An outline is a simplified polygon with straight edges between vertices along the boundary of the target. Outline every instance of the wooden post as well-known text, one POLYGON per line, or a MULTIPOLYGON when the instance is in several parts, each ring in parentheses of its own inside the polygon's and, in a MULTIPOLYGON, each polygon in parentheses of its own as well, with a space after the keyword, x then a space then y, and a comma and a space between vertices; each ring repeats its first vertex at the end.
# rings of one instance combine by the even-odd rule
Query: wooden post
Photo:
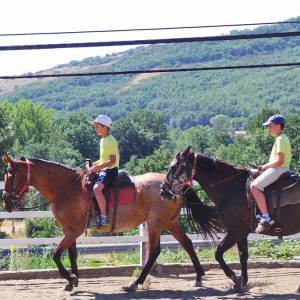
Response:
POLYGON ((12 219, 12 234, 11 232, 13 238, 15 235, 15 221, 16 220, 12 219))
MULTIPOLYGON (((144 267, 149 257, 149 242, 148 239, 145 243, 145 241, 140 242, 140 263, 141 267, 144 267)), ((148 230, 147 225, 148 224, 144 223, 140 225, 139 230, 140 236, 144 237, 148 237, 148 230)))

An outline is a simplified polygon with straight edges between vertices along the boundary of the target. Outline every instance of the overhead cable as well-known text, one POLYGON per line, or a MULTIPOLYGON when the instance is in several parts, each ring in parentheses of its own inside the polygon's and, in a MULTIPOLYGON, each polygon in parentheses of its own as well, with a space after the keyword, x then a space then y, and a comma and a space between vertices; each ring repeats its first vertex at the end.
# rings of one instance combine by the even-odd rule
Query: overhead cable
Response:
POLYGON ((204 29, 211 28, 234 27, 249 26, 270 25, 293 24, 300 24, 300 21, 284 21, 280 22, 265 22, 251 23, 229 24, 206 25, 192 26, 185 26, 169 27, 147 28, 140 28, 122 29, 100 30, 93 30, 71 31, 47 32, 42 32, 20 33, 0 33, 0 37, 9 36, 23 36, 46 35, 59 35, 76 34, 99 33, 104 33, 127 32, 150 31, 176 30, 189 29, 204 29))
POLYGON ((16 45, 0 46, 0 51, 32 50, 43 49, 79 48, 94 47, 117 46, 142 45, 159 44, 181 43, 194 42, 217 41, 239 40, 250 39, 276 38, 285 37, 291 37, 300 36, 300 31, 296 31, 294 32, 278 32, 274 33, 254 34, 230 35, 210 36, 200 37, 178 38, 156 39, 134 40, 117 41, 95 42, 69 43, 47 44, 25 45, 16 45))
POLYGON ((122 71, 100 72, 76 73, 47 74, 24 75, 2 76, 0 74, 0 79, 26 79, 39 78, 62 77, 89 76, 100 76, 123 75, 129 75, 147 73, 163 73, 184 72, 207 71, 225 70, 242 69, 264 68, 281 67, 296 67, 300 66, 300 62, 296 62, 292 63, 287 63, 265 64, 239 65, 228 66, 214 67, 204 67, 184 68, 164 69, 132 70, 122 71))

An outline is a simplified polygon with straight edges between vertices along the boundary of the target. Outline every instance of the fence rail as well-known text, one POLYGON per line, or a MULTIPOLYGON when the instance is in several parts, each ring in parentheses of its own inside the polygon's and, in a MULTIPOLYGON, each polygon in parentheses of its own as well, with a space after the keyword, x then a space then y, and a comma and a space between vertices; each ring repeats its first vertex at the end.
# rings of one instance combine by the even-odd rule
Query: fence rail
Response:
MULTIPOLYGON (((144 265, 147 256, 148 238, 147 229, 145 225, 140 225, 140 236, 112 236, 90 237, 81 236, 77 240, 77 244, 82 245, 86 244, 101 247, 106 247, 109 245, 114 251, 118 251, 118 246, 124 250, 124 244, 134 244, 139 243, 140 249, 140 257, 141 265, 144 265)), ((12 246, 27 246, 56 245, 60 242, 61 238, 19 238, 17 239, 0 239, 0 249, 8 249, 12 246)), ((53 215, 51 211, 19 211, 10 213, 6 212, 0 212, 0 219, 20 219, 43 218, 53 218, 53 215)), ((213 245, 213 240, 205 240, 201 234, 188 234, 189 237, 196 246, 203 247, 209 247, 213 245)), ((262 239, 267 240, 276 240, 277 236, 268 236, 264 235, 250 234, 248 239, 253 241, 262 239)), ((161 235, 161 244, 170 244, 179 243, 171 235, 161 235)), ((284 238, 300 238, 300 233, 286 237, 284 238)), ((223 234, 219 234, 219 240, 223 239, 223 234)))

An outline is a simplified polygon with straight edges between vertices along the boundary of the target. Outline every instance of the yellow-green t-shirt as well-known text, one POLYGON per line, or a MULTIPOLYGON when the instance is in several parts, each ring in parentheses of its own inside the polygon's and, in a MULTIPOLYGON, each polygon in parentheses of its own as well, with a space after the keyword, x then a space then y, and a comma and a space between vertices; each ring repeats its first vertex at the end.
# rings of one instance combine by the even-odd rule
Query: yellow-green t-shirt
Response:
POLYGON ((119 149, 118 144, 116 140, 112 135, 108 135, 100 140, 100 159, 94 163, 97 164, 101 164, 109 160, 109 156, 112 155, 116 155, 116 161, 111 167, 110 165, 110 169, 117 167, 119 168, 119 149))
POLYGON ((282 165, 279 166, 282 167, 288 167, 290 166, 291 158, 292 158, 291 147, 289 139, 285 134, 282 134, 277 137, 276 137, 271 153, 269 160, 270 163, 272 163, 278 159, 278 153, 283 153, 284 155, 284 161, 282 165))

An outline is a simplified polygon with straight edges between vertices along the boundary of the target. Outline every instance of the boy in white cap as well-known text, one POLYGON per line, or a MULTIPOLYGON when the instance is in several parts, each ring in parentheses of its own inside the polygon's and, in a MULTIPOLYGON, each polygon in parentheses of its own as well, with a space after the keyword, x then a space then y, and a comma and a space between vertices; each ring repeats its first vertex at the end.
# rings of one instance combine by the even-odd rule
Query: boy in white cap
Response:
POLYGON ((253 195, 256 201, 258 206, 261 213, 261 218, 257 227, 255 231, 257 233, 261 233, 272 226, 275 222, 271 218, 268 212, 266 201, 264 193, 264 188, 277 180, 281 175, 289 170, 292 155, 290 142, 287 136, 283 132, 285 125, 285 121, 283 115, 273 115, 265 123, 261 124, 266 127, 271 135, 275 138, 275 140, 269 160, 269 162, 260 166, 259 165, 259 169, 265 171, 255 179, 252 183, 250 188, 253 195))
POLYGON ((106 202, 105 198, 103 194, 103 189, 112 183, 112 181, 116 178, 118 174, 119 162, 119 149, 118 144, 116 140, 110 133, 110 129, 112 122, 111 118, 105 115, 98 115, 94 122, 95 131, 98 136, 101 136, 100 145, 100 159, 94 163, 90 170, 92 172, 97 173, 98 177, 93 189, 96 199, 100 209, 101 215, 96 215, 96 220, 99 225, 110 225, 106 214, 106 202))

